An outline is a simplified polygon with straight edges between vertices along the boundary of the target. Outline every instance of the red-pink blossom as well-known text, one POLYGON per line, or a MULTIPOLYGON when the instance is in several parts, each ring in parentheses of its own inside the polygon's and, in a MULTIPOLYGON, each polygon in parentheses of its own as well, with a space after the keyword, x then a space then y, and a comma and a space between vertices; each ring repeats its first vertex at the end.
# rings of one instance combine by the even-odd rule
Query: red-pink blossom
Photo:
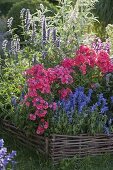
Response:
POLYGON ((40 110, 41 109, 47 109, 48 107, 48 102, 46 102, 41 96, 37 96, 39 97, 33 99, 32 102, 34 107, 37 107, 35 108, 40 110))
POLYGON ((29 119, 33 121, 36 120, 36 115, 31 113, 30 115, 29 113, 29 119))
POLYGON ((36 109, 35 115, 39 117, 40 118, 45 117, 46 113, 47 115, 47 110, 45 110, 41 109, 43 110, 39 109, 37 111, 36 109))
POLYGON ((73 67, 74 65, 74 59, 72 58, 65 58, 65 60, 64 58, 62 62, 61 60, 61 65, 65 68, 69 68, 69 69, 73 67))
POLYGON ((83 75, 85 75, 87 70, 86 69, 86 64, 84 64, 79 67, 83 75))
MULTIPOLYGON (((112 66, 109 54, 107 53, 103 50, 102 50, 98 52, 96 65, 98 66, 102 73, 106 73, 110 71, 110 68, 112 68, 112 66)), ((111 70, 112 72, 112 69, 111 70)))
POLYGON ((46 128, 47 130, 49 125, 48 122, 43 119, 41 119, 38 127, 37 128, 36 133, 40 135, 41 135, 45 132, 46 128))
POLYGON ((41 126, 39 125, 36 131, 36 132, 38 135, 42 135, 45 131, 45 129, 41 126))
POLYGON ((30 106, 30 102, 25 102, 25 104, 28 108, 30 106))
POLYGON ((54 102, 50 104, 49 107, 50 108, 54 110, 54 112, 57 108, 57 104, 58 103, 54 102))
POLYGON ((70 93, 72 93, 71 89, 69 88, 65 88, 67 89, 64 88, 60 90, 59 91, 59 92, 61 99, 64 99, 68 97, 70 93))

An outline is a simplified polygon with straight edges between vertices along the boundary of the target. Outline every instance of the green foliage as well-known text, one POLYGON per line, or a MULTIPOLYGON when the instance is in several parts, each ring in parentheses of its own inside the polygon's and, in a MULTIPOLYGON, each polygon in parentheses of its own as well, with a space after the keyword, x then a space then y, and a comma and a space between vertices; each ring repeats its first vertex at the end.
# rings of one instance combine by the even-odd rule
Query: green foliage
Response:
MULTIPOLYGON (((99 110, 95 111, 92 114, 90 110, 88 113, 88 109, 87 107, 85 111, 85 109, 81 112, 83 113, 78 113, 76 110, 73 114, 72 122, 70 124, 67 115, 65 114, 68 114, 64 111, 59 110, 57 116, 57 118, 54 118, 51 120, 51 124, 50 129, 51 133, 62 134, 74 135, 86 133, 90 135, 95 135, 97 133, 103 133, 103 127, 106 121, 107 117, 105 115, 99 114, 99 110)), ((53 116, 55 117, 55 115, 53 116)))
MULTIPOLYGON (((19 1, 17 0, 0 0, 0 4, 3 3, 8 3, 9 2, 14 3, 15 1, 15 3, 19 1)), ((22 0, 20 0, 20 1, 21 1, 22 0)))
POLYGON ((106 98, 109 105, 109 111, 111 112, 111 116, 109 117, 112 117, 113 116, 112 112, 113 108, 113 102, 112 104, 110 99, 112 95, 113 97, 113 87, 112 89, 113 81, 113 71, 112 73, 108 73, 105 75, 103 77, 100 83, 100 85, 101 89, 98 90, 102 90, 104 94, 105 98, 106 98))
POLYGON ((107 154, 100 156, 96 156, 92 157, 88 156, 86 157, 81 159, 81 158, 74 157, 74 158, 64 160, 61 162, 59 170, 96 170, 94 169, 99 170, 111 170, 113 169, 109 167, 109 160, 111 156, 108 154, 107 154))
POLYGON ((0 114, 1 112, 0 116, 1 118, 1 116, 5 118, 7 117, 11 117, 15 116, 13 114, 13 110, 11 102, 11 98, 14 96, 19 97, 21 94, 21 90, 22 89, 18 88, 24 84, 24 77, 22 75, 23 69, 24 71, 27 66, 26 67, 25 62, 22 62, 22 61, 16 65, 15 65, 13 61, 10 61, 10 64, 9 61, 6 61, 5 64, 6 64, 4 68, 3 67, 1 71, 0 69, 0 88, 1 86, 0 91, 0 114))
POLYGON ((1 17, 0 20, 0 32, 5 32, 7 28, 7 19, 5 17, 1 17))

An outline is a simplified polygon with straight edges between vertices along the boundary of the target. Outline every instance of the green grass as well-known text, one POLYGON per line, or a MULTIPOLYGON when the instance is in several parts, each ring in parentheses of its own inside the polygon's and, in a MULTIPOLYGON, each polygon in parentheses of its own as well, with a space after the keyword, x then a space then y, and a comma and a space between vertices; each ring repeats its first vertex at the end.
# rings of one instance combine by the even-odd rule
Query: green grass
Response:
POLYGON ((17 151, 17 155, 16 158, 17 164, 15 170, 113 170, 113 156, 107 154, 107 155, 92 157, 87 157, 79 160, 75 158, 70 160, 62 161, 59 166, 55 167, 52 166, 51 162, 46 159, 46 158, 35 151, 31 150, 28 146, 26 147, 20 144, 20 142, 5 132, 3 132, 0 128, 0 138, 3 138, 5 142, 5 146, 8 147, 8 151, 15 150, 17 151))

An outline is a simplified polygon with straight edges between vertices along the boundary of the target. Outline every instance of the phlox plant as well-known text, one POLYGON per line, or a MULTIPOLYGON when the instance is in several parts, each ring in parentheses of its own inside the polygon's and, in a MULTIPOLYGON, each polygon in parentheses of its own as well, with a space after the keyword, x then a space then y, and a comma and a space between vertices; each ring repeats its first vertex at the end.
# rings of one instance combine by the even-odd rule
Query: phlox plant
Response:
MULTIPOLYGON (((51 112, 56 110, 57 108, 57 101, 59 101, 59 99, 66 100, 69 96, 75 89, 78 86, 84 86, 86 92, 92 86, 92 82, 94 83, 98 83, 98 81, 102 79, 103 75, 104 75, 108 72, 112 72, 113 70, 113 64, 112 64, 110 59, 109 54, 102 50, 96 53, 94 50, 86 46, 82 45, 76 52, 75 57, 71 58, 66 58, 62 60, 60 64, 54 67, 49 68, 45 68, 42 64, 38 64, 28 69, 24 72, 24 76, 26 77, 26 89, 22 98, 18 103, 18 107, 22 108, 18 116, 20 119, 24 117, 24 122, 25 124, 26 120, 30 120, 35 127, 37 135, 38 134, 42 134, 48 129, 50 120, 51 118, 50 114, 51 112), (25 115, 23 116, 23 111, 24 113, 26 109, 27 110, 25 115), (97 79, 94 78, 97 76, 97 79)), ((89 90, 89 94, 87 98, 87 95, 85 101, 83 102, 81 106, 79 106, 78 111, 79 112, 90 99, 91 94, 91 90, 89 90)), ((107 111, 106 100, 102 99, 103 104, 101 110, 99 103, 98 105, 100 112, 104 113, 104 111, 107 111)), ((93 108, 95 112, 94 106, 97 105, 94 97, 92 101, 94 105, 93 108)), ((100 102, 102 97, 100 94, 100 100, 97 102, 100 102)))
POLYGON ((7 148, 5 147, 4 146, 4 140, 2 139, 0 139, 0 170, 6 170, 9 164, 12 164, 12 168, 11 169, 13 170, 14 166, 16 162, 13 160, 16 155, 16 151, 13 151, 10 153, 7 152, 7 148))

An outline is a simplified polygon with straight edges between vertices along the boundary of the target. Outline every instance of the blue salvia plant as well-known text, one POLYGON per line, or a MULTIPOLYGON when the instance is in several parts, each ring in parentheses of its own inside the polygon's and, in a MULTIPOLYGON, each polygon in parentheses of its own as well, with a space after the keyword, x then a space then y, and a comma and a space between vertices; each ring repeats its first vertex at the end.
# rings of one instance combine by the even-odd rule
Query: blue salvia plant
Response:
MULTIPOLYGON (((73 134, 88 133, 93 134, 106 132, 105 133, 108 135, 110 134, 110 131, 113 120, 113 116, 109 118, 108 114, 109 108, 107 101, 103 95, 102 93, 98 94, 96 98, 94 100, 93 97, 93 90, 91 89, 88 90, 87 95, 84 88, 85 87, 77 87, 74 92, 70 94, 70 96, 66 99, 60 100, 57 105, 57 109, 55 112, 51 124, 52 122, 52 127, 56 133, 62 133, 73 134)), ((111 100, 112 102, 112 98, 111 96, 111 100)))
POLYGON ((0 170, 6 170, 9 164, 12 164, 12 166, 11 170, 15 169, 14 168, 14 166, 16 162, 13 160, 16 155, 16 151, 13 151, 10 153, 7 152, 7 148, 5 147, 4 146, 4 140, 2 139, 0 139, 0 170))

